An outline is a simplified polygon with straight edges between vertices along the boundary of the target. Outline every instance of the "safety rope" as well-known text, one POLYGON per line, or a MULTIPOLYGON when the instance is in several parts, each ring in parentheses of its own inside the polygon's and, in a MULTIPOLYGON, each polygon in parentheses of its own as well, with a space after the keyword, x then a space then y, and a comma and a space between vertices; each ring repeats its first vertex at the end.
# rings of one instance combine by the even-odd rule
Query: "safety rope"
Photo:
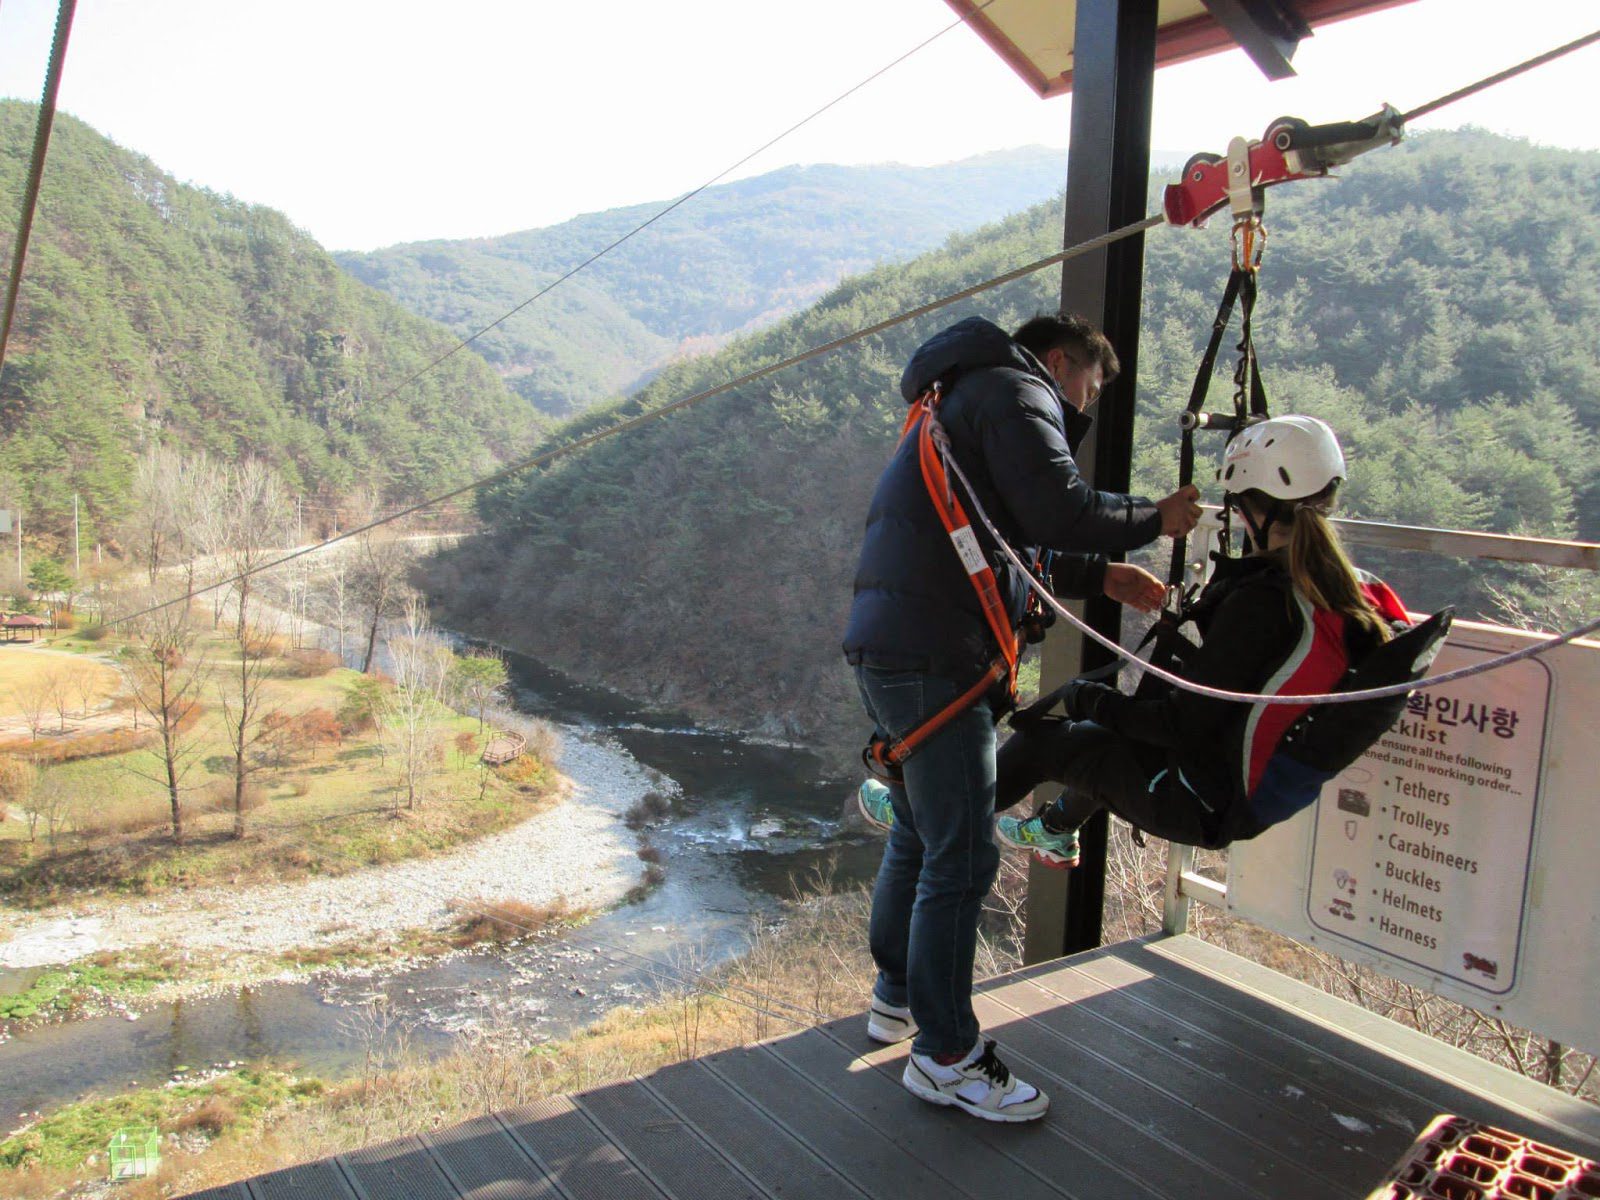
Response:
POLYGON ((952 455, 945 453, 945 465, 959 479, 975 513, 1008 560, 1020 570, 1041 601, 1067 622, 1125 662, 1137 662, 1148 673, 1184 691, 1214 699, 1255 704, 1294 705, 1347 703, 1394 697, 1464 679, 1535 657, 1600 629, 1600 617, 1539 644, 1502 655, 1472 665, 1411 682, 1349 692, 1275 695, 1235 692, 1200 684, 1149 663, 1100 633, 1060 604, 1051 592, 1028 571, 1025 564, 999 532, 984 509, 973 488, 952 455))
POLYGON ((75 11, 76 0, 60 0, 53 42, 40 105, 40 109, 6 292, 3 314, 0 318, 0 369, 2 371, 16 308, 25 258, 37 205, 67 46, 75 11))
POLYGON ((741 387, 971 297, 1109 245, 1163 223, 1164 216, 1155 214, 999 275, 859 329, 720 384, 666 404, 556 448, 525 458, 466 484, 216 582, 105 623, 109 627, 125 623, 244 580, 405 517, 531 469, 541 467, 670 414, 741 387))

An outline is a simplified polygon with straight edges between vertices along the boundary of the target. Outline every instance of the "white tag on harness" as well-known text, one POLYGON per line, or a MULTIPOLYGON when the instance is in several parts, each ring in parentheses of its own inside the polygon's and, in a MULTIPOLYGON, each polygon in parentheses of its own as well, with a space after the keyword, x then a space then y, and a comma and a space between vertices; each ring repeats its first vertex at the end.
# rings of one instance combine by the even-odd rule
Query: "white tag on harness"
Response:
POLYGON ((976 575, 988 568, 989 564, 970 525, 965 525, 951 531, 950 537, 963 564, 969 575, 976 575))

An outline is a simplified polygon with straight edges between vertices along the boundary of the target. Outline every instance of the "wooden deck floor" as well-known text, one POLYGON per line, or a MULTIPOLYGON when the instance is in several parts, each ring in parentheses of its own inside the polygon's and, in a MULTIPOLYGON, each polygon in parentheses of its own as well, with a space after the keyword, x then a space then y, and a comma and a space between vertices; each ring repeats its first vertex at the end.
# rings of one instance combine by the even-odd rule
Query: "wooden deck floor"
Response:
POLYGON ((439 1200, 661 1200, 944 1198, 1164 1197, 1168 1200, 1359 1200, 1378 1184, 1434 1114, 1452 1112, 1600 1158, 1600 1112, 1189 937, 1122 944, 995 979, 981 990, 979 1015, 1015 1072, 1050 1092, 1049 1117, 1029 1126, 996 1126, 915 1100, 898 1085, 906 1049, 875 1047, 857 1018, 663 1069, 647 1077, 486 1117, 442 1131, 278 1172, 198 1195, 242 1199, 439 1200))

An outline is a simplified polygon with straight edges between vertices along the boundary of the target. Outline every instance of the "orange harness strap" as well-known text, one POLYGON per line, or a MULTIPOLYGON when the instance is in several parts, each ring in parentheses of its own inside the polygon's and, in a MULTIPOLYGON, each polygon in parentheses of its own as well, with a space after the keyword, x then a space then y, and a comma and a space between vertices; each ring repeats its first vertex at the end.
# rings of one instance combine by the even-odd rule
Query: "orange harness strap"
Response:
POLYGON ((901 766, 926 740, 975 703, 1003 679, 1014 698, 1021 643, 1010 624, 997 581, 963 507, 950 484, 933 433, 941 392, 937 383, 913 402, 901 434, 901 442, 916 429, 919 465, 932 504, 949 537, 975 591, 986 620, 1001 652, 969 690, 900 738, 884 739, 874 736, 863 753, 863 761, 874 774, 898 781, 901 766))

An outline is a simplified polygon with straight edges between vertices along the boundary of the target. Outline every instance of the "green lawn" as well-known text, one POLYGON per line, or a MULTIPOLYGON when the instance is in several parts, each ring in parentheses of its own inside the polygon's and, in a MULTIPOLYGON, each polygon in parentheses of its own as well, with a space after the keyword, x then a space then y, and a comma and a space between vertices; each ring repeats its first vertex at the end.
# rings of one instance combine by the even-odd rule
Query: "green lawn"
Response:
MULTIPOLYGON (((42 826, 31 844, 24 820, 0 820, 0 893, 27 907, 51 903, 86 888, 147 895, 167 887, 344 873, 362 866, 433 854, 523 820, 554 790, 555 773, 528 759, 485 776, 477 760, 477 720, 441 707, 434 714, 438 745, 420 780, 423 803, 407 808, 395 760, 375 731, 347 734, 341 744, 310 746, 289 737, 284 755, 270 760, 252 772, 244 841, 233 837, 233 757, 223 722, 223 694, 238 666, 237 649, 222 635, 204 638, 200 646, 213 665, 194 732, 193 765, 183 782, 184 845, 173 844, 161 756, 150 748, 45 767, 45 779, 75 799, 75 825, 50 848, 42 826), (469 735, 470 743, 458 750, 457 736, 469 735)), ((292 663, 274 658, 263 686, 264 708, 292 718, 318 709, 336 715, 359 673, 341 668, 308 678, 296 677, 292 663)))

